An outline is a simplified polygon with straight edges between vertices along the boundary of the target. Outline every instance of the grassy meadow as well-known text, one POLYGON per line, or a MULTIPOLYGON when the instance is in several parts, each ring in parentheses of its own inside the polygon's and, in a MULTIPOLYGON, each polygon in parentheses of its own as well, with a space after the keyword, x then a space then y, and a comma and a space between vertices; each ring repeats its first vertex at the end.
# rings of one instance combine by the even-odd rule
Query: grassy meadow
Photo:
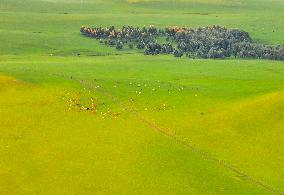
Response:
POLYGON ((216 24, 248 31, 255 41, 274 44, 284 44, 284 1, 280 0, 160 0, 25 0, 1 0, 0 7, 0 194, 197 194, 280 194, 284 192, 284 62, 280 61, 241 59, 212 60, 180 58, 164 55, 150 56, 125 48, 121 52, 103 45, 92 39, 82 36, 79 31, 81 25, 91 25, 116 26, 129 25, 140 26, 152 24, 159 27, 175 25, 196 27, 216 24), (81 109, 91 106, 95 101, 95 111, 81 109))

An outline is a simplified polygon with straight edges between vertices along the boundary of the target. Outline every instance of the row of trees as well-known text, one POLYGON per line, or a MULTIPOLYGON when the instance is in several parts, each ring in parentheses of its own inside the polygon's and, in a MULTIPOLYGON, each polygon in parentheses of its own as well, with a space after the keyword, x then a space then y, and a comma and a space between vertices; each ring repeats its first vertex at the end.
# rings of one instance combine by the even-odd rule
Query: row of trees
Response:
POLYGON ((284 60, 284 46, 282 45, 275 46, 254 43, 247 32, 237 29, 228 29, 224 27, 214 25, 212 26, 199 28, 171 27, 163 29, 158 29, 154 26, 144 27, 143 28, 128 26, 124 26, 120 29, 116 29, 112 26, 108 28, 96 27, 81 27, 81 31, 84 35, 98 39, 103 43, 112 47, 116 47, 118 49, 123 49, 127 44, 129 48, 136 48, 144 51, 145 55, 172 54, 176 57, 180 57, 185 55, 191 58, 224 58, 228 57, 249 58, 256 58, 267 59, 284 60))
POLYGON ((115 29, 114 25, 108 28, 98 27, 88 27, 82 26, 80 31, 84 34, 90 37, 93 37, 99 39, 116 39, 121 41, 125 43, 126 42, 137 42, 141 41, 146 42, 153 41, 156 37, 161 36, 165 32, 162 30, 160 30, 155 27, 151 25, 151 26, 142 28, 129 26, 124 26, 120 29, 115 29))

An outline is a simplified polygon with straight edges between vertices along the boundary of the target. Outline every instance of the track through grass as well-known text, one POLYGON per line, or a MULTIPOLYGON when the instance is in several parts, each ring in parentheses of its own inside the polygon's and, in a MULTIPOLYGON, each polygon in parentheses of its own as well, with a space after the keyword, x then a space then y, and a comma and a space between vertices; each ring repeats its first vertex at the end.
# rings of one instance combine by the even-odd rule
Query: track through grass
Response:
MULTIPOLYGON (((104 89, 100 89, 99 91, 105 96, 112 100, 114 103, 118 104, 124 109, 131 113, 141 122, 152 129, 153 130, 169 138, 174 140, 179 144, 193 151, 201 156, 206 160, 212 161, 225 168, 230 170, 238 175, 238 177, 242 178, 245 180, 247 180, 255 185, 263 188, 270 192, 277 194, 282 194, 282 192, 272 186, 268 185, 264 182, 257 179, 242 171, 230 164, 223 160, 217 158, 213 156, 209 153, 203 151, 196 147, 196 144, 189 139, 191 138, 185 137, 184 138, 176 136, 174 132, 169 128, 161 127, 155 123, 152 119, 146 118, 138 112, 137 113, 136 108, 130 105, 124 103, 108 91, 104 89)), ((89 83, 81 80, 82 81, 77 81, 84 84, 84 86, 88 87, 88 89, 92 90, 94 89, 94 85, 93 83, 89 83)), ((99 83, 95 83, 97 87, 97 85, 99 83)))
POLYGON ((283 1, 273 0, 239 0, 221 1, 217 0, 143 1, 129 2, 125 0, 112 1, 90 0, 77 1, 57 0, 48 1, 26 0, 2 0, 0 10, 0 194, 85 194, 102 193, 125 194, 142 193, 165 194, 260 194, 283 193, 284 130, 284 70, 283 62, 262 60, 194 60, 185 58, 177 59, 170 56, 146 56, 136 51, 131 51, 127 48, 120 51, 105 46, 80 35, 79 29, 81 25, 121 26, 127 24, 140 27, 152 24, 161 28, 174 25, 194 27, 212 25, 223 25, 229 28, 239 28, 249 32, 255 41, 283 45, 284 20, 283 1), (96 111, 83 109, 91 105, 91 98, 96 98, 96 111), (69 105, 73 98, 79 101, 81 105, 69 105))

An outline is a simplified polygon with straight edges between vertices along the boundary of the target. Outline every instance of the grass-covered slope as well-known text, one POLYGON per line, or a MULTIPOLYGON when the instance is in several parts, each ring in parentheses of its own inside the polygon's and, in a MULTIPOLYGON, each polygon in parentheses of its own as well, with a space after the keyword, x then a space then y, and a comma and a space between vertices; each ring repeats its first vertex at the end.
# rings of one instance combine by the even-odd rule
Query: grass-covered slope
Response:
POLYGON ((36 1, 2 0, 0 11, 0 194, 81 194, 104 193, 203 194, 276 194, 284 191, 283 178, 284 106, 284 63, 279 61, 253 60, 190 60, 185 58, 177 59, 167 56, 146 56, 129 50, 117 51, 82 36, 78 30, 82 24, 112 25, 121 26, 125 24, 142 26, 152 24, 162 27, 170 25, 202 26, 216 24, 240 28, 249 32, 254 39, 273 44, 283 44, 283 1, 236 1, 207 0, 173 1, 78 1, 56 0, 36 1), (89 107, 93 98, 97 108, 93 110, 84 110, 82 106, 89 107), (80 100, 80 105, 73 104, 72 100, 80 100))
POLYGON ((65 97, 64 89, 48 85, 39 87, 35 85, 26 84, 9 77, 1 77, 1 85, 6 85, 1 90, 1 102, 5 102, 1 111, 1 177, 0 188, 2 194, 50 194, 56 193, 63 194, 121 193, 190 193, 197 194, 201 193, 262 194, 268 193, 263 189, 241 179, 239 175, 231 172, 215 163, 205 160, 199 155, 169 139, 157 133, 135 117, 128 113, 121 114, 120 118, 116 120, 110 119, 103 119, 91 114, 68 112, 63 102, 58 101, 59 97, 65 97))
POLYGON ((136 56, 123 57, 115 57, 63 58, 40 57, 11 59, 1 62, 1 70, 17 78, 4 79, 1 92, 2 112, 1 120, 3 137, 3 154, 6 160, 2 164, 2 171, 11 178, 11 182, 3 184, 5 189, 16 182, 19 189, 28 192, 43 192, 49 189, 49 185, 56 186, 55 191, 65 190, 70 193, 74 190, 89 192, 93 191, 134 192, 167 192, 218 193, 222 191, 238 194, 260 194, 268 192, 255 181, 260 182, 267 187, 279 190, 284 189, 281 180, 283 156, 282 146, 283 138, 283 80, 282 75, 284 71, 280 62, 243 61, 177 60, 170 58, 136 56), (69 106, 67 101, 78 97, 87 102, 87 98, 95 97, 98 101, 98 111, 94 113, 69 106), (28 183, 18 178, 25 177, 45 179, 39 183, 38 179, 28 183), (228 168, 227 164, 237 168, 238 173, 228 168), (226 166, 219 164, 218 160, 225 160, 226 166), (109 115, 108 111, 120 114, 117 116, 109 115), (57 177, 53 180, 46 180, 46 177, 57 177), (21 162, 27 160, 33 162, 21 162))

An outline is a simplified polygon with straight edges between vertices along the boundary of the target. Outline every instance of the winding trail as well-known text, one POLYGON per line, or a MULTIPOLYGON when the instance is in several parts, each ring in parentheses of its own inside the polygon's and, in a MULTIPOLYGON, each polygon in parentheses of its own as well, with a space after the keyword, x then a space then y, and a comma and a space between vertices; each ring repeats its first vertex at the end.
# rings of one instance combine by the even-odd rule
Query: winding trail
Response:
MULTIPOLYGON (((166 137, 173 140, 177 143, 183 146, 200 155, 203 159, 208 160, 214 162, 220 166, 229 170, 248 181, 257 186, 262 188, 271 193, 283 195, 283 192, 264 182, 246 173, 234 166, 226 162, 225 160, 219 159, 215 157, 209 153, 201 150, 192 142, 185 138, 178 136, 171 132, 169 128, 162 127, 157 124, 150 119, 145 117, 130 106, 129 103, 125 103, 119 99, 107 90, 103 88, 97 88, 96 90, 100 92, 103 95, 111 100, 115 103, 119 105, 127 111, 132 114, 141 122, 147 126, 151 129, 166 137)), ((94 91, 94 82, 88 82, 85 80, 79 82, 89 89, 94 91)))
MULTIPOLYGON (((130 106, 129 103, 125 103, 110 92, 102 87, 98 88, 94 86, 100 84, 96 81, 90 81, 69 76, 65 74, 55 74, 48 74, 50 76, 78 82, 81 85, 90 90, 95 90, 99 92, 104 96, 110 99, 114 103, 120 106, 128 112, 134 115, 139 121, 158 133, 168 138, 173 140, 180 145, 200 155, 203 159, 211 161, 243 178, 256 186, 264 189, 268 192, 275 194, 283 195, 283 192, 264 182, 254 177, 234 166, 224 160, 216 158, 211 154, 198 148, 194 142, 188 140, 188 138, 178 136, 172 132, 169 128, 162 127, 157 124, 150 119, 145 117, 130 106)), ((41 73, 43 72, 37 71, 33 71, 36 72, 41 73)))

